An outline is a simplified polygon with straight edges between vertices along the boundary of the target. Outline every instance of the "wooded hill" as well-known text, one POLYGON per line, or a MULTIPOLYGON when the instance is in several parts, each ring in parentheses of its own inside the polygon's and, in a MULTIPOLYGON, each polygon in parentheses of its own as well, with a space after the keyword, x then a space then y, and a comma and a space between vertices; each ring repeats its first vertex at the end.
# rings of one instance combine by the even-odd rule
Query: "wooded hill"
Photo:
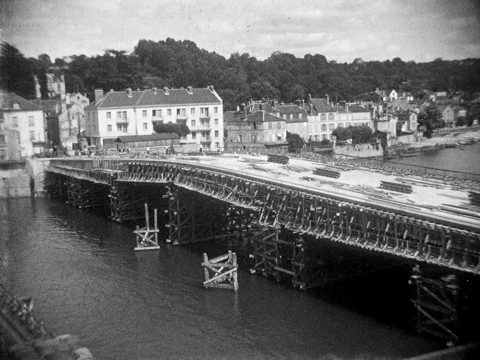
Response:
POLYGON ((310 94, 314 97, 323 97, 328 93, 331 100, 376 100, 378 96, 372 93, 376 88, 410 92, 418 96, 424 88, 433 91, 464 91, 467 97, 480 89, 480 58, 450 61, 438 60, 426 63, 404 62, 399 58, 383 61, 358 61, 351 63, 339 63, 328 61, 322 54, 306 55, 300 59, 291 54, 276 52, 263 61, 249 55, 234 53, 228 59, 216 53, 201 49, 192 41, 179 41, 169 38, 163 41, 140 40, 131 53, 121 50, 108 50, 101 56, 73 55, 68 63, 61 59, 52 60, 45 53, 36 58, 25 58, 18 49, 8 44, 2 44, 1 67, 1 86, 27 98, 34 98, 32 75, 36 74, 41 78, 42 96, 46 96, 45 73, 53 68, 65 74, 67 92, 85 92, 92 100, 94 88, 121 90, 128 88, 163 87, 177 88, 190 86, 202 88, 212 84, 223 99, 225 110, 231 110, 250 99, 268 98, 288 102, 306 98, 310 94))

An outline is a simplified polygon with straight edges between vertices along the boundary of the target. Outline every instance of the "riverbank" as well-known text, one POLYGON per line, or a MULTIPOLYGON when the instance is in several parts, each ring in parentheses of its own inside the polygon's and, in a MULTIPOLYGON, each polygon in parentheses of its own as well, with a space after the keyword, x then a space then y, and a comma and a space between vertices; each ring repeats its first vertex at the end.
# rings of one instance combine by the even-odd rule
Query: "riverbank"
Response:
POLYGON ((49 164, 49 159, 28 158, 23 161, 17 163, 16 167, 12 167, 10 163, 8 169, 0 169, 0 199, 5 199, 21 197, 40 196, 44 195, 44 172, 49 164))
POLYGON ((417 142, 400 144, 390 148, 389 150, 400 151, 404 150, 413 151, 430 150, 443 148, 454 147, 480 142, 480 128, 478 128, 467 130, 463 128, 458 129, 453 129, 449 132, 438 133, 438 135, 431 138, 424 138, 417 142))

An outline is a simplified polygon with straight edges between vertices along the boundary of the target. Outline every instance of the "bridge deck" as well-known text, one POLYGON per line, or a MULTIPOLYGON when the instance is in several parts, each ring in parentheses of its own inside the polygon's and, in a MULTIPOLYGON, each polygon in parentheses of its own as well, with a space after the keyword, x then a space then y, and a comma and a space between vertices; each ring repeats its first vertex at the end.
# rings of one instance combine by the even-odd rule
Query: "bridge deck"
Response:
MULTIPOLYGON (((480 229, 480 207, 472 206, 469 202, 469 189, 450 185, 442 181, 413 176, 400 176, 396 174, 389 174, 366 170, 340 170, 340 178, 333 178, 312 174, 316 168, 336 169, 334 164, 322 164, 308 160, 290 159, 289 164, 283 164, 268 162, 266 156, 238 155, 227 155, 215 157, 204 156, 192 157, 177 157, 162 161, 202 166, 221 171, 227 171, 256 178, 260 180, 321 193, 338 197, 354 202, 360 202, 397 210, 409 211, 408 212, 480 229), (411 185, 412 193, 403 193, 379 188, 382 181, 411 185)), ((142 160, 153 161, 149 158, 142 160)))

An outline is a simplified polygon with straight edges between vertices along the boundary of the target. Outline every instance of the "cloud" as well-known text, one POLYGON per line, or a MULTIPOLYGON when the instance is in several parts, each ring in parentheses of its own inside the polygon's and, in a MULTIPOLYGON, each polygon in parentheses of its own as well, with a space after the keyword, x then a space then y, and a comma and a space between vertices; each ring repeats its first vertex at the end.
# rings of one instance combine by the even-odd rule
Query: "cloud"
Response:
POLYGON ((302 58, 306 53, 319 53, 339 61, 350 61, 357 57, 381 60, 397 56, 418 61, 430 60, 441 55, 444 59, 477 56, 480 39, 478 27, 478 10, 473 1, 461 0, 454 2, 445 0, 429 1, 405 0, 339 0, 333 1, 299 0, 294 2, 287 0, 243 0, 239 1, 211 0, 198 1, 194 0, 110 0, 106 1, 90 0, 80 1, 46 0, 40 1, 17 0, 2 2, 2 22, 9 40, 28 56, 35 56, 41 53, 47 53, 54 57, 79 53, 89 55, 102 53, 105 48, 115 48, 131 51, 139 39, 161 40, 170 37, 176 39, 187 39, 210 51, 215 51, 227 57, 233 52, 247 52, 259 58, 266 58, 275 50, 290 52, 302 58))

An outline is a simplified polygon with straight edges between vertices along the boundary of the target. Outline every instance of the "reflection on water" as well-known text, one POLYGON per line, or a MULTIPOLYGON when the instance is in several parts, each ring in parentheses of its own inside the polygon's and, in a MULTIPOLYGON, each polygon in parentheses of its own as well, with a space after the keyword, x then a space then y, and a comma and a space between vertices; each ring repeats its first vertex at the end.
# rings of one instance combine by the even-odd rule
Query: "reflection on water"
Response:
POLYGON ((215 250, 211 243, 188 248, 162 244, 161 250, 152 252, 133 252, 132 226, 116 224, 96 215, 68 207, 61 203, 46 199, 19 199, 0 202, 1 219, 0 250, 8 260, 5 277, 9 279, 15 294, 34 296, 37 316, 55 333, 77 334, 97 358, 182 359, 200 358, 271 359, 301 358, 402 358, 437 349, 439 344, 414 334, 413 330, 386 322, 381 314, 359 312, 353 305, 369 300, 371 310, 382 309, 383 314, 397 312, 395 303, 385 295, 378 298, 383 303, 377 305, 373 286, 368 298, 356 291, 347 303, 341 300, 343 292, 334 288, 328 291, 340 302, 332 302, 320 292, 304 293, 249 273, 243 268, 239 275, 239 293, 212 289, 204 290, 202 284, 201 253, 206 250, 214 257, 215 250))

